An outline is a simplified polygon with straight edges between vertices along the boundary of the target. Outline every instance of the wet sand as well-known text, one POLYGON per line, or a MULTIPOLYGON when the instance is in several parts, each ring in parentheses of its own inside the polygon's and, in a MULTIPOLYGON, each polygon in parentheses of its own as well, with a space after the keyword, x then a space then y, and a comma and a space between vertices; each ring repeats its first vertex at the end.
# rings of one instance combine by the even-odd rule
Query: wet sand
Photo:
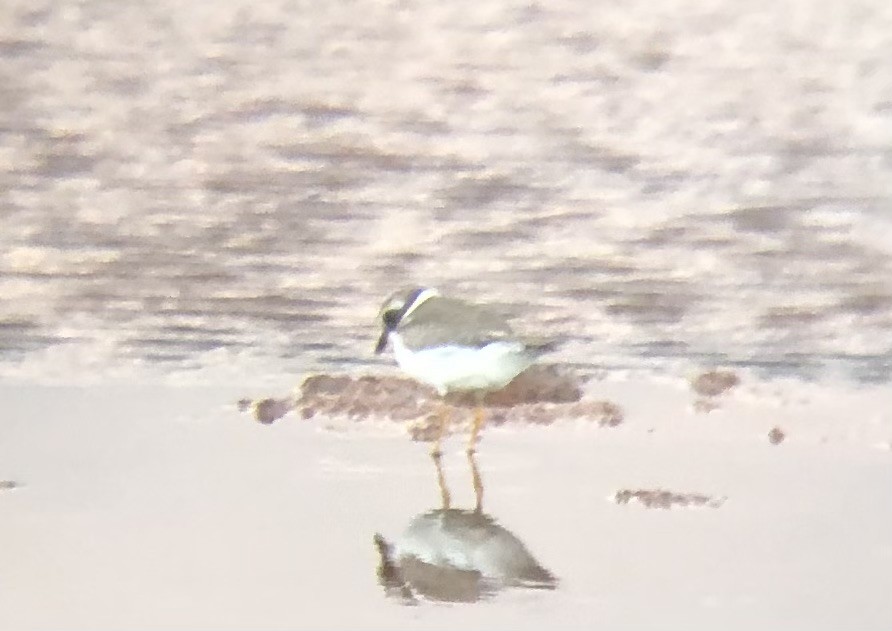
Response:
MULTIPOLYGON (((5 407, 0 452, 1 478, 16 481, 16 488, 0 490, 0 627, 9 629, 200 628, 540 628, 546 624, 575 628, 743 628, 883 629, 892 617, 887 588, 892 580, 892 511, 885 499, 892 476, 892 416, 892 394, 881 388, 745 381, 708 413, 695 410, 696 395, 685 380, 613 380, 590 384, 590 392, 624 403, 627 420, 614 428, 579 422, 553 426, 511 425, 487 428, 477 458, 483 488, 482 511, 515 536, 557 581, 554 591, 496 585, 486 599, 449 606, 420 597, 414 607, 387 593, 376 574, 380 560, 372 538, 377 534, 396 542, 414 517, 442 506, 436 471, 425 444, 410 441, 404 426, 392 422, 303 420, 293 412, 269 426, 237 411, 237 389, 154 387, 96 388, 21 386, 0 388, 5 407), (616 499, 617 491, 646 489, 723 498, 717 506, 670 505, 669 509, 616 499), (787 433, 784 442, 773 445, 767 434, 777 425, 787 433)), ((461 439, 448 441, 442 465, 454 509, 473 509, 475 495, 461 439)))

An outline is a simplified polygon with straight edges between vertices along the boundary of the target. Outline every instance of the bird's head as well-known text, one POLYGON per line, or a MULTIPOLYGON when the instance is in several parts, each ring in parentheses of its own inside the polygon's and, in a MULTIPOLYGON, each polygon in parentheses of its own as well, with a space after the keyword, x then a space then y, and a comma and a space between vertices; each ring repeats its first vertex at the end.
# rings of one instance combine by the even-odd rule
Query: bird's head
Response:
POLYGON ((425 287, 413 287, 398 290, 389 295, 383 303, 378 313, 376 321, 381 327, 381 334, 375 348, 375 354, 380 354, 386 347, 389 336, 399 325, 402 319, 416 306, 433 295, 439 295, 436 289, 425 287))

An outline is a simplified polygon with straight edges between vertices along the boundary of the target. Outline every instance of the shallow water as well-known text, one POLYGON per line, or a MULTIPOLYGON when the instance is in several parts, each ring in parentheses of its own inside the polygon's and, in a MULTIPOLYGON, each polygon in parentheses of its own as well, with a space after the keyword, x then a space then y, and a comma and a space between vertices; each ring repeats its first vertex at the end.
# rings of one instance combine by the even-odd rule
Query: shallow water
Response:
POLYGON ((812 1, 688 5, 468 2, 448 4, 351 2, 317 6, 294 2, 215 3, 213 9, 164 1, 149 5, 11 0, 0 11, 0 374, 35 379, 127 378, 190 371, 198 380, 243 379, 309 370, 369 369, 375 334, 371 322, 382 297, 399 285, 425 283, 520 314, 520 328, 567 339, 557 359, 585 370, 632 368, 662 370, 697 365, 748 365, 770 373, 814 377, 830 370, 862 380, 889 380, 892 361, 892 14, 889 3, 867 0, 816 7, 812 1))
MULTIPOLYGON (((890 488, 889 451, 871 448, 871 441, 892 436, 889 416, 880 423, 837 423, 840 413, 872 401, 888 408, 890 395, 881 388, 831 393, 816 385, 796 393, 807 400, 798 419, 764 388, 756 400, 739 399, 728 414, 692 415, 685 405, 692 395, 671 385, 614 382, 599 387, 628 406, 629 422, 610 429, 587 425, 487 428, 477 459, 481 511, 509 550, 520 544, 551 577, 544 585, 495 580, 483 584, 447 582, 446 567, 434 582, 403 566, 403 578, 414 579, 407 596, 380 577, 375 534, 411 550, 437 549, 419 531, 445 503, 427 447, 410 441, 394 426, 285 421, 269 426, 252 423, 228 404, 239 390, 155 386, 85 387, 2 386, 3 422, 0 426, 0 478, 18 483, 0 492, 0 629, 284 628, 540 628, 549 623, 565 627, 739 629, 759 627, 837 629, 847 623, 866 629, 884 629, 892 611, 889 598, 892 508, 878 499, 890 488), (619 490, 659 488, 722 498, 717 507, 653 509, 612 499, 619 490), (791 437, 779 447, 759 435, 780 415, 791 437)), ((442 472, 455 522, 475 508, 474 472, 457 440, 449 440, 442 459, 442 472)), ((473 553, 475 519, 454 532, 443 554, 454 560, 473 553)), ((496 574, 499 555, 486 554, 478 566, 496 574)))

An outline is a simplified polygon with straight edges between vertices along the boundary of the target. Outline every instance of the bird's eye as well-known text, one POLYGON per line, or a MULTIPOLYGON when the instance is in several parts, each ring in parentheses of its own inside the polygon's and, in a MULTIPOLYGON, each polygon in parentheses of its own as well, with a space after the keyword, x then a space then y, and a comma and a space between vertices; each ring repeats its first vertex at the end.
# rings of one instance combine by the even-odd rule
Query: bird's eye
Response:
POLYGON ((400 311, 396 309, 392 309, 385 311, 382 317, 384 325, 387 330, 392 330, 396 328, 399 321, 400 311))

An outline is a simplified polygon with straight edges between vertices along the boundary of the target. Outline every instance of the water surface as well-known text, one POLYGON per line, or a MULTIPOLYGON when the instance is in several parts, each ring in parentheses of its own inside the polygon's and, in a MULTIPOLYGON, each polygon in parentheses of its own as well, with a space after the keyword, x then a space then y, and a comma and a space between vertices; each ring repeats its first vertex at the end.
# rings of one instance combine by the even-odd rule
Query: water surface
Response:
POLYGON ((381 298, 398 285, 425 283, 523 315, 521 327, 568 338, 559 360, 588 370, 730 364, 813 378, 830 368, 863 380, 888 380, 892 358, 892 8, 871 0, 817 7, 812 2, 669 4, 459 2, 440 7, 411 2, 314 5, 284 1, 216 3, 213 8, 171 3, 13 2, 3 4, 0 36, 0 374, 30 378, 168 374, 221 365, 237 376, 371 368, 372 320, 381 298))

